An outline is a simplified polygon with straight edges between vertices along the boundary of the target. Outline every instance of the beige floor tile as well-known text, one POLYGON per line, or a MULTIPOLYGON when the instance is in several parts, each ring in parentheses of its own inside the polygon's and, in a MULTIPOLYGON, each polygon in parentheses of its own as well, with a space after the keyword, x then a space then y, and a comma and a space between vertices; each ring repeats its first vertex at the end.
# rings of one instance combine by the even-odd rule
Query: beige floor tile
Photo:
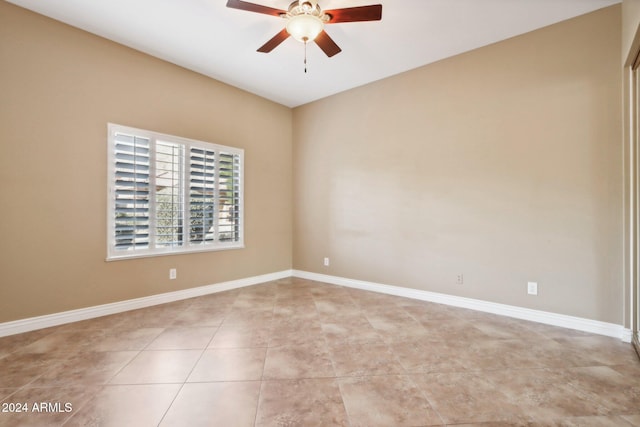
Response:
POLYGON ((217 312, 228 312, 239 295, 241 290, 233 290, 206 295, 191 299, 191 305, 185 310, 205 308, 217 312))
POLYGON ((365 315, 373 327, 378 330, 398 335, 410 335, 423 334, 426 332, 421 323, 416 320, 402 309, 394 307, 385 307, 381 309, 369 310, 363 309, 365 315))
POLYGON ((297 380, 269 381, 262 382, 255 427, 263 427, 302 426, 306 427, 349 426, 348 420, 338 385, 335 379, 299 379, 297 380))
POLYGON ((265 361, 266 348, 232 348, 230 349, 209 349, 205 351, 188 378, 188 382, 236 381, 259 380, 262 378, 263 369, 265 361))
POLYGON ((386 344, 381 341, 377 343, 351 343, 335 345, 331 343, 329 345, 329 354, 333 363, 336 375, 340 377, 347 376, 360 376, 377 375, 400 374, 405 373, 404 369, 396 357, 386 344))
POLYGON ((155 350, 153 351, 142 351, 124 368, 109 382, 112 384, 141 384, 164 383, 181 383, 185 381, 203 352, 201 350, 155 350))
POLYGON ((265 323, 247 324, 222 324, 218 329, 210 343, 208 348, 226 348, 267 347, 271 331, 271 321, 265 323))
POLYGON ((537 335, 534 331, 529 328, 524 323, 507 318, 497 318, 483 319, 471 321, 474 328, 479 330, 488 337, 494 339, 521 339, 521 337, 526 336, 537 335))
POLYGON ((278 295, 272 292, 266 291, 253 292, 252 290, 248 291, 245 290, 238 295, 230 308, 235 309, 249 310, 258 309, 273 309, 278 295))
POLYGON ((254 426, 260 388, 260 382, 218 382, 216 383, 205 383, 185 384, 181 390, 162 421, 160 427, 167 427, 171 426, 180 427, 186 426, 193 427, 229 426, 238 427, 250 427, 254 426))
POLYGON ((595 403, 578 389, 572 387, 564 381, 564 372, 560 370, 533 369, 531 370, 511 370, 489 371, 483 372, 484 378, 489 381, 504 394, 505 394, 510 402, 518 406, 528 415, 537 420, 546 421, 562 418, 584 415, 594 416, 607 414, 608 410, 604 407, 595 403))
POLYGON ((541 423, 534 421, 500 421, 496 422, 492 422, 470 423, 465 423, 447 424, 456 427, 551 427, 555 426, 555 423, 541 423))
POLYGON ((0 360, 0 387, 5 388, 18 388, 28 384, 53 368, 56 364, 60 363, 60 359, 53 356, 41 353, 37 354, 18 354, 14 353, 0 360))
POLYGON ((400 307, 407 303, 408 299, 391 295, 366 291, 357 289, 347 289, 353 301, 361 307, 367 309, 375 310, 380 308, 385 309, 400 307))
POLYGON ((345 316, 343 314, 339 317, 336 316, 321 323, 321 327, 327 341, 335 345, 343 343, 381 343, 381 336, 377 330, 370 324, 364 315, 358 314, 351 316, 345 316))
POLYGON ((73 412, 9 420, 0 412, 0 425, 60 425, 70 414, 69 425, 143 425, 204 425, 274 425, 437 425, 441 421, 456 425, 499 426, 640 426, 640 361, 630 345, 611 338, 463 309, 294 278, 288 278, 268 283, 45 329, 0 339, 0 400, 25 399, 44 401, 73 400, 73 412))
POLYGON ((550 368, 566 368, 588 366, 595 364, 600 364, 588 353, 571 346, 564 345, 553 339, 546 338, 539 335, 532 335, 528 341, 529 347, 527 351, 530 358, 535 360, 540 366, 550 368))
POLYGON ((584 337, 577 337, 557 339, 560 344, 574 349, 587 356, 592 361, 592 364, 605 365, 620 365, 633 364, 638 361, 638 356, 630 345, 622 342, 618 339, 601 336, 592 335, 584 337))
POLYGON ((158 425, 180 389, 180 384, 149 384, 145 385, 116 385, 106 386, 88 403, 72 416, 65 426, 74 427, 98 426, 103 427, 135 427, 154 426, 158 425))
POLYGON ((180 312, 180 311, 165 305, 161 305, 159 306, 145 308, 119 314, 119 317, 116 324, 121 328, 128 329, 148 328, 167 327, 173 323, 180 312))
POLYGON ((602 406, 611 411, 612 414, 633 414, 637 413, 640 406, 640 383, 636 378, 624 375, 607 366, 591 366, 593 367, 572 368, 565 371, 565 379, 570 386, 585 394, 594 404, 602 406))
POLYGON ((334 318, 337 316, 342 316, 346 314, 353 315, 360 315, 362 312, 359 306, 353 303, 350 299, 346 300, 343 298, 328 298, 315 298, 314 300, 315 308, 318 314, 326 318, 334 318))
POLYGON ((57 331, 47 335, 40 339, 20 349, 18 353, 31 353, 61 356, 79 352, 90 349, 102 339, 102 333, 91 330, 78 330, 76 331, 68 330, 66 331, 57 331))
POLYGON ((407 373, 455 372, 465 371, 465 369, 457 360, 459 349, 450 345, 446 342, 442 341, 430 341, 414 340, 405 338, 388 345, 391 351, 407 373))
POLYGON ((279 318, 288 318, 293 317, 303 319, 317 316, 317 311, 315 302, 312 296, 310 294, 308 297, 302 298, 277 299, 274 308, 274 317, 279 318))
POLYGON ((534 322, 527 322, 527 328, 550 339, 558 339, 580 337, 585 337, 593 335, 587 332, 555 326, 534 322))
POLYGON ((229 310, 230 309, 222 309, 203 306, 198 306, 194 307, 192 306, 181 313, 177 315, 173 323, 173 327, 218 327, 224 320, 229 310))
POLYGON ((512 340, 487 339, 474 342, 467 346, 464 351, 458 352, 458 362, 468 370, 487 370, 525 368, 540 368, 545 367, 542 362, 531 354, 531 346, 524 340, 512 340))
POLYGON ((142 350, 146 347, 159 335, 166 329, 162 328, 143 328, 127 330, 116 328, 118 329, 102 330, 101 339, 87 349, 94 351, 115 351, 142 350))
POLYGON ((467 320, 454 317, 445 320, 444 322, 442 318, 437 318, 422 320, 420 322, 426 332, 422 333, 421 340, 448 342, 452 340, 463 341, 470 345, 476 342, 485 340, 490 338, 486 333, 475 327, 474 322, 467 320))
POLYGON ((74 332, 90 330, 104 330, 116 327, 120 327, 120 320, 128 316, 129 312, 124 312, 115 314, 103 316, 60 325, 49 329, 54 329, 58 332, 74 332))
POLYGON ((23 348, 24 347, 52 333, 51 327, 47 329, 39 330, 4 337, 0 337, 0 359, 23 348))
POLYGON ((335 376, 334 369, 325 344, 323 343, 308 343, 268 348, 264 367, 263 378, 268 379, 320 378, 335 376))
POLYGON ((632 415, 628 415, 622 416, 623 419, 631 424, 635 427, 640 427, 640 411, 639 409, 638 414, 632 415))
POLYGON ((339 384, 350 423, 352 427, 397 426, 426 426, 443 425, 443 421, 433 409, 423 394, 407 376, 398 376, 389 375, 365 377, 345 378, 338 379, 339 384))
POLYGON ((405 312, 420 322, 441 319, 446 319, 448 323, 453 319, 458 319, 457 313, 462 309, 457 308, 435 303, 415 300, 407 300, 400 305, 405 312))
POLYGON ((405 311, 399 307, 391 306, 384 306, 367 309, 362 310, 373 327, 377 329, 388 330, 397 330, 405 326, 413 327, 419 329, 420 329, 420 323, 405 311))
POLYGON ((123 351, 119 352, 94 352, 78 353, 55 365, 43 375, 34 380, 30 385, 35 386, 99 385, 107 383, 139 353, 138 351, 123 351))
POLYGON ((286 320, 275 321, 270 332, 268 346, 273 347, 289 345, 303 345, 305 344, 324 343, 325 337, 320 323, 316 321, 310 321, 290 318, 286 320))
POLYGON ((273 318, 273 308, 241 308, 235 307, 225 316, 222 326, 231 324, 257 327, 271 322, 273 318))
POLYGON ((611 369, 617 372, 626 377, 631 381, 635 381, 640 383, 640 363, 628 363, 630 364, 610 366, 611 369))
POLYGON ((562 419, 555 422, 554 425, 560 427, 630 427, 634 425, 623 418, 625 417, 615 416, 592 416, 590 417, 577 417, 562 419))
POLYGON ((19 388, 0 388, 0 402, 1 402, 6 398, 10 396, 15 393, 18 389, 19 388))
POLYGON ((424 393, 432 406, 440 414, 444 422, 452 424, 461 423, 500 422, 525 422, 528 418, 521 408, 510 401, 508 397, 484 377, 483 373, 478 373, 445 373, 414 375, 411 378, 424 393))
POLYGON ((146 348, 146 350, 166 350, 189 349, 203 349, 207 347, 217 330, 217 327, 176 327, 166 329, 151 342, 146 348))

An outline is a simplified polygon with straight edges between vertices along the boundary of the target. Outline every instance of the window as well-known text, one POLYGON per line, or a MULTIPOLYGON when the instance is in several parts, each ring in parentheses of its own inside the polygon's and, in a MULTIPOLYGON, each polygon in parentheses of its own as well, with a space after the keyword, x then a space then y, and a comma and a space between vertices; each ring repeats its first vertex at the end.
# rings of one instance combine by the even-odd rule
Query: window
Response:
POLYGON ((108 260, 114 259, 227 249, 243 247, 243 150, 239 149, 131 128, 113 124, 108 124, 109 163, 108 168, 108 260))

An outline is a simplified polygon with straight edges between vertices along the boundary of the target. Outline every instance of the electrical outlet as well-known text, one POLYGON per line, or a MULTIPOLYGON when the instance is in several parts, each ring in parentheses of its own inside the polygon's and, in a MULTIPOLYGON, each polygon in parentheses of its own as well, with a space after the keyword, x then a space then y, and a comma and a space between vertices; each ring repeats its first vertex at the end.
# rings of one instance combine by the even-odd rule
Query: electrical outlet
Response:
POLYGON ((328 257, 325 257, 323 262, 324 264, 324 266, 328 266, 330 265, 330 261, 328 257))
POLYGON ((169 279, 172 280, 176 279, 177 277, 177 269, 173 268, 171 268, 169 272, 169 279))
POLYGON ((528 282, 527 285, 527 291, 529 295, 538 295, 538 286, 537 282, 528 282))
POLYGON ((461 273, 456 275, 456 284, 460 285, 463 284, 463 274, 461 273))

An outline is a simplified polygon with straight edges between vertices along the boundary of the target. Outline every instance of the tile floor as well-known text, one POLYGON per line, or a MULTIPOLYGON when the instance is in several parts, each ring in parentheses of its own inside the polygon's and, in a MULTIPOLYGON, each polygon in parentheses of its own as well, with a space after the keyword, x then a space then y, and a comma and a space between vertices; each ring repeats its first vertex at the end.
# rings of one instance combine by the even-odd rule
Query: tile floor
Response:
POLYGON ((441 425, 640 426, 640 361, 631 346, 615 339, 429 303, 296 279, 284 280, 8 337, 0 338, 0 426, 9 426, 301 426, 424 426, 441 425))

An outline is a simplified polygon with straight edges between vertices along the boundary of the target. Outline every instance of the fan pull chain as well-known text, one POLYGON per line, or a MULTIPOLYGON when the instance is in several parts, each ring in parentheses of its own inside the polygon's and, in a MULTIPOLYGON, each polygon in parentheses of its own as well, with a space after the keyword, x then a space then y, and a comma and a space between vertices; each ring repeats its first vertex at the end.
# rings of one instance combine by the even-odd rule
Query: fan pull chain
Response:
POLYGON ((304 69, 305 75, 307 72, 307 38, 304 38, 304 69))

